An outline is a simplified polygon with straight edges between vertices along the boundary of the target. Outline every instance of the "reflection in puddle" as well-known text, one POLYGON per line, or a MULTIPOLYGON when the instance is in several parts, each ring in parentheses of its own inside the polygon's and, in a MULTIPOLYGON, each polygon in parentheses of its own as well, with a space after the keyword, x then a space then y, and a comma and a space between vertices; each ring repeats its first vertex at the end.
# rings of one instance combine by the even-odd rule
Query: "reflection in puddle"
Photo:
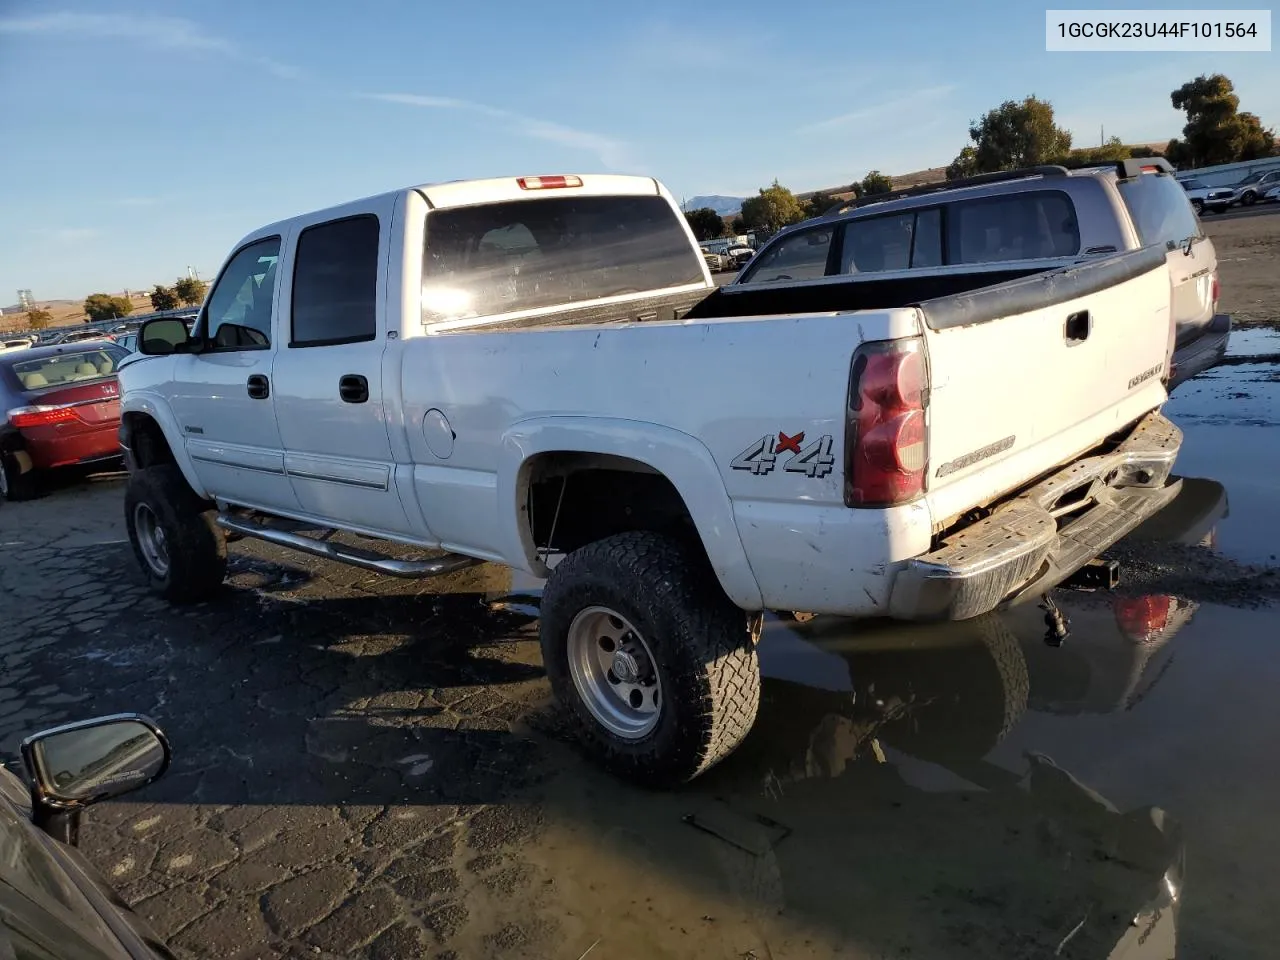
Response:
MULTIPOLYGON (((556 880, 538 910, 564 916, 559 932, 571 955, 590 946, 608 957, 1061 957, 1165 960, 1177 955, 1184 909, 1198 910, 1191 951, 1240 943, 1216 927, 1212 912, 1232 887, 1209 867, 1183 904, 1184 851, 1183 829, 1162 806, 1180 798, 1194 810, 1200 833, 1213 803, 1180 790, 1181 767, 1150 769, 1159 759, 1130 762, 1123 746, 1158 759, 1173 727, 1153 719, 1180 715, 1190 698, 1161 685, 1188 683, 1175 667, 1179 638, 1203 612, 1195 600, 1145 589, 1113 592, 1056 591, 1072 632, 1063 648, 1045 646, 1042 614, 1033 605, 956 624, 922 625, 767 617, 760 650, 765 681, 757 726, 736 754, 680 792, 636 791, 566 757, 546 789, 547 829, 523 854, 556 880), (1073 725, 1049 728, 1039 718, 1073 725)), ((1211 481, 1189 480, 1177 502, 1135 535, 1194 549, 1210 544, 1227 507, 1223 487, 1211 481)), ((535 610, 540 583, 517 575, 497 600, 503 607, 535 610)), ((1207 648, 1203 640, 1193 650, 1192 672, 1207 648)), ((1215 627, 1201 633, 1226 648, 1215 627)))

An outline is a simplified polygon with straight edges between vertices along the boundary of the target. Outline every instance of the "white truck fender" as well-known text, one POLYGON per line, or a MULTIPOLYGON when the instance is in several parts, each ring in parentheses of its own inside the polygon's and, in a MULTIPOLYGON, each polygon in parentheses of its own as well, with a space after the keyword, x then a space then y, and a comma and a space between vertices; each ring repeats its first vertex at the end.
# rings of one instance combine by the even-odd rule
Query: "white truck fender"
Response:
POLYGON ((516 422, 503 434, 497 475, 498 530, 505 557, 526 559, 530 573, 546 576, 546 568, 537 555, 526 524, 523 506, 524 468, 530 458, 546 452, 569 452, 620 456, 643 463, 665 476, 675 487, 688 509, 719 582, 730 599, 743 610, 760 610, 763 604, 760 588, 751 568, 734 519, 733 506, 711 452, 697 439, 675 429, 635 420, 570 416, 532 419, 516 422))
POLYGON ((187 482, 198 496, 203 498, 208 496, 199 481, 182 438, 182 433, 172 412, 163 399, 156 395, 143 391, 130 391, 121 400, 121 417, 123 422, 125 415, 131 413, 145 414, 155 421, 161 428, 175 461, 187 482))

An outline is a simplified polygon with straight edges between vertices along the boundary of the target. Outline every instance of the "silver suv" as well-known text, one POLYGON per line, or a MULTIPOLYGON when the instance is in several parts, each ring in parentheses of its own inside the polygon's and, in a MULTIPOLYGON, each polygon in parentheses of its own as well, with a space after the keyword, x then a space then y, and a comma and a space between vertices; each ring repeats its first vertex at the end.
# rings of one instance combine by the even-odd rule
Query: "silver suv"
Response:
POLYGON ((908 279, 917 272, 952 273, 958 268, 1021 275, 1085 259, 1158 244, 1165 246, 1171 275, 1172 345, 1170 388, 1217 363, 1225 353, 1231 319, 1218 313, 1217 256, 1170 164, 1162 158, 1142 158, 1074 170, 1061 166, 1041 166, 898 191, 841 204, 820 217, 787 228, 769 240, 733 284, 778 286, 863 277, 908 279))

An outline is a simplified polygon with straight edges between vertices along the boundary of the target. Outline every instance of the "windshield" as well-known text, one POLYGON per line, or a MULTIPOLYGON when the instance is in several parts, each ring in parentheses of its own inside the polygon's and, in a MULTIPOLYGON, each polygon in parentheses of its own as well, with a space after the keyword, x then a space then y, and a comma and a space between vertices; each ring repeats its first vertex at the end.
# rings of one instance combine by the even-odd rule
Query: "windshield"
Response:
POLYGON ((111 375, 120 361, 127 355, 127 351, 112 345, 13 363, 13 371, 26 389, 36 389, 91 380, 111 375))
POLYGON ((702 263, 668 202, 660 196, 566 196, 480 205, 435 211, 428 213, 424 256, 422 300, 424 323, 506 314, 699 283, 704 279, 702 263))
POLYGON ((1194 189, 1204 189, 1205 185, 1201 181, 1195 180, 1182 180, 1182 185, 1184 188, 1189 190, 1194 189))

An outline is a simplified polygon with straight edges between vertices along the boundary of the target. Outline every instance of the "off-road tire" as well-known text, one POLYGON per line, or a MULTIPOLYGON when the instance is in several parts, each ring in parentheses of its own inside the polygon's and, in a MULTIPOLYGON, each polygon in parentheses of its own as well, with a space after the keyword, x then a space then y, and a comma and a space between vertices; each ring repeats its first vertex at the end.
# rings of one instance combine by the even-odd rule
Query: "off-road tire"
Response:
POLYGON ((0 500, 19 501, 35 499, 40 495, 37 472, 33 470, 23 473, 16 459, 10 452, 0 453, 0 472, 3 472, 3 480, 0 484, 0 500))
POLYGON ((555 697, 564 706, 589 756, 615 775, 645 786, 670 786, 691 780, 731 753, 746 736, 755 721, 760 699, 760 671, 750 617, 727 598, 702 552, 669 537, 649 532, 629 532, 602 539, 570 553, 555 567, 545 587, 541 604, 540 637, 544 663, 555 697), (632 624, 650 648, 664 693, 656 726, 642 738, 627 739, 614 735, 596 720, 581 699, 570 674, 567 648, 570 625, 581 610, 596 605, 610 608, 632 624))
POLYGON ((225 539, 214 521, 216 510, 210 503, 199 498, 190 487, 178 467, 171 463, 152 466, 132 473, 125 493, 125 516, 130 542, 141 569, 153 592, 174 604, 187 604, 209 599, 219 590, 227 570, 227 555, 225 539), (157 573, 144 555, 135 521, 138 504, 149 506, 164 534, 168 557, 168 569, 164 574, 157 573))

